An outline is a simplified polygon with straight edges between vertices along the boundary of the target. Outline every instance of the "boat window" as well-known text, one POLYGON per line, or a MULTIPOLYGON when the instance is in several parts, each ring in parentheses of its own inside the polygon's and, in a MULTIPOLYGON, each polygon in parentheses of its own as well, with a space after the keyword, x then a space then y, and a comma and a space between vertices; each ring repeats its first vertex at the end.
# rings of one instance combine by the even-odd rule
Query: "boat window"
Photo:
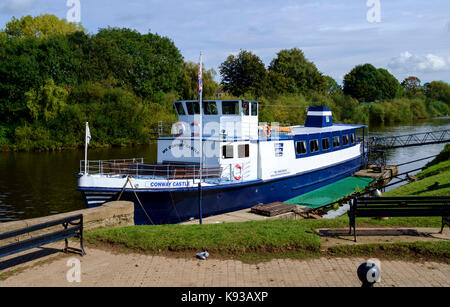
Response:
POLYGON ((184 108, 181 102, 176 102, 175 104, 175 108, 178 114, 181 115, 186 115, 184 108))
POLYGON ((187 110, 189 115, 200 114, 200 107, 199 102, 186 102, 186 104, 187 110))
POLYGON ((237 101, 223 101, 222 104, 222 114, 227 115, 239 115, 239 102, 237 101))
POLYGON ((333 139, 333 148, 337 148, 340 147, 340 137, 338 136, 334 136, 333 139))
POLYGON ((249 116, 250 114, 250 103, 248 102, 242 102, 242 105, 243 113, 245 116, 249 116))
POLYGON ((348 135, 344 135, 342 136, 343 140, 343 146, 345 146, 349 144, 349 140, 348 135))
POLYGON ((218 111, 216 102, 203 102, 203 111, 205 115, 218 115, 218 111))
POLYGON ((257 102, 253 102, 251 105, 251 115, 253 116, 257 116, 258 114, 258 104, 257 102))
POLYGON ((310 143, 310 151, 311 153, 318 152, 319 150, 319 144, 318 140, 311 140, 310 143))
POLYGON ((222 158, 225 159, 232 159, 233 157, 233 146, 231 145, 227 145, 222 147, 222 158))
POLYGON ((249 144, 245 144, 241 145, 238 145, 238 158, 245 158, 249 157, 249 144))
POLYGON ((323 139, 322 140, 322 150, 329 150, 330 148, 330 142, 329 138, 325 138, 323 139))
POLYGON ((355 142, 355 134, 351 133, 353 134, 350 134, 351 140, 351 144, 354 144, 355 142))
POLYGON ((306 154, 307 153, 306 142, 304 141, 300 141, 296 142, 296 151, 298 155, 306 154))

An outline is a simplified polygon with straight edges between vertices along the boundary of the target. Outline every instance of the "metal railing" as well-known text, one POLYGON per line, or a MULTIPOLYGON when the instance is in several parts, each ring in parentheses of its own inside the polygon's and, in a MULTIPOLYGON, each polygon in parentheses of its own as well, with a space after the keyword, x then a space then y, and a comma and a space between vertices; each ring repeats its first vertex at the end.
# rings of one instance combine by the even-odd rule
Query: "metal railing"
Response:
POLYGON ((368 137, 368 145, 370 150, 379 150, 399 148, 404 147, 419 146, 428 144, 432 144, 445 143, 450 141, 450 130, 444 130, 440 131, 437 131, 422 133, 404 135, 387 137, 368 137))
MULTIPOLYGON (((130 176, 137 178, 170 180, 200 180, 200 172, 203 180, 213 179, 219 182, 226 181, 242 181, 246 178, 250 177, 251 172, 250 167, 250 163, 244 163, 240 165, 232 164, 216 167, 204 167, 200 170, 200 164, 144 164, 142 158, 138 159, 116 160, 102 160, 88 161, 87 166, 87 173, 90 175, 98 175, 112 177, 119 176, 123 177, 130 176)), ((80 174, 84 174, 84 161, 80 161, 80 174)))
POLYGON ((144 158, 134 158, 132 159, 128 159, 106 160, 88 160, 85 165, 85 160, 80 160, 80 173, 97 174, 105 174, 105 172, 112 173, 116 172, 120 173, 123 170, 129 165, 139 163, 144 164, 144 158), (84 168, 86 164, 86 169, 84 168))

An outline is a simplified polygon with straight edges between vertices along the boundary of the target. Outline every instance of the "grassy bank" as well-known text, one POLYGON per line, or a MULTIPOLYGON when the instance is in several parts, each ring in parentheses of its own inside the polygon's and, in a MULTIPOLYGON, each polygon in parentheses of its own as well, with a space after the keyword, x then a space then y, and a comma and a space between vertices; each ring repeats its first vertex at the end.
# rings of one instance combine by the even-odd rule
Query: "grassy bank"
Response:
MULTIPOLYGON (((381 259, 418 259, 450 262, 450 242, 443 241, 397 243, 365 244, 336 246, 323 250, 321 244, 321 239, 313 229, 324 227, 347 227, 346 219, 342 218, 335 221, 312 221, 308 220, 290 221, 277 220, 273 221, 184 226, 176 225, 152 226, 136 226, 112 229, 101 229, 87 232, 85 236, 88 244, 121 252, 139 252, 155 255, 192 257, 200 251, 206 250, 216 258, 237 259, 245 261, 262 261, 277 258, 288 258, 301 259, 325 256, 338 257, 354 256, 359 257, 377 257, 381 259)), ((415 219, 409 221, 405 220, 397 222, 393 219, 388 221, 378 221, 367 219, 358 219, 358 226, 388 226, 423 225, 415 219)))

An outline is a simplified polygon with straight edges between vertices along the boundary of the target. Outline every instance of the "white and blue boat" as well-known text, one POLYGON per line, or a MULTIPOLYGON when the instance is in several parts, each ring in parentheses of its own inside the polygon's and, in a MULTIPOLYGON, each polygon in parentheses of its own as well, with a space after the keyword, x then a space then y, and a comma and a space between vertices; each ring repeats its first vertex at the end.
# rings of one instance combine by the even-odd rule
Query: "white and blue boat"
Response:
POLYGON ((118 199, 133 201, 135 205, 135 224, 171 224, 252 207, 261 203, 284 201, 348 177, 360 170, 364 155, 364 138, 365 125, 333 124, 332 111, 325 107, 310 107, 307 112, 307 118, 304 126, 281 127, 276 124, 261 124, 258 120, 258 102, 242 100, 203 100, 201 109, 199 101, 176 101, 174 105, 179 121, 172 125, 161 125, 157 139, 158 145, 157 164, 146 164, 144 159, 137 159, 81 162, 78 187, 89 207, 98 206, 105 202, 118 199), (199 194, 203 199, 199 207, 199 194))

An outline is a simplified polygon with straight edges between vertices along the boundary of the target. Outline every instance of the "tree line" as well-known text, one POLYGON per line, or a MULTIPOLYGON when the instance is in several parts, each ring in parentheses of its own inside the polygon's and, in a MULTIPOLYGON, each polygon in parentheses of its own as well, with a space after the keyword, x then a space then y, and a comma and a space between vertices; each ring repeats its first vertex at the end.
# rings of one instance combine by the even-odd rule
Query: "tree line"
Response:
MULTIPOLYGON (((52 150, 81 147, 84 143, 84 122, 90 121, 93 146, 118 146, 148 143, 150 134, 159 121, 175 121, 176 116, 171 103, 178 99, 197 99, 197 63, 187 62, 171 39, 150 32, 145 34, 127 28, 105 28, 89 35, 84 28, 52 15, 42 15, 36 17, 26 16, 19 19, 13 18, 0 33, 0 148, 7 150, 52 150)), ((204 98, 238 98, 257 99, 261 101, 260 121, 303 124, 307 106, 317 104, 332 107, 336 120, 355 123, 408 121, 420 118, 448 115, 450 99, 450 86, 444 82, 436 81, 422 85, 417 77, 406 78, 401 84, 386 70, 376 68, 369 64, 357 66, 345 76, 343 88, 331 77, 323 75, 312 62, 307 60, 299 48, 280 51, 267 68, 258 56, 242 49, 238 55, 230 55, 219 67, 221 83, 215 82, 216 72, 212 69, 203 71, 204 98)))

